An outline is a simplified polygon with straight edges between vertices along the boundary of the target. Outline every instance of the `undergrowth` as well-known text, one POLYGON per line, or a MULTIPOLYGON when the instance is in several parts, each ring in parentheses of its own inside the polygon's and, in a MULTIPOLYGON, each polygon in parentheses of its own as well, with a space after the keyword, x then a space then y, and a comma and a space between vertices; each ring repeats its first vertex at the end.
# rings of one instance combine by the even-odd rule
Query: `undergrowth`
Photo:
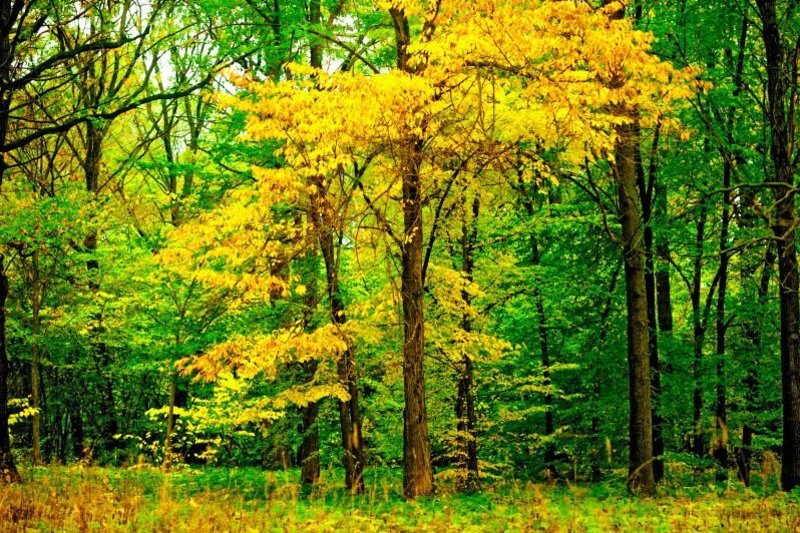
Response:
POLYGON ((749 490, 732 480, 690 486, 675 482, 665 485, 657 497, 644 499, 629 496, 620 482, 585 485, 559 485, 551 487, 524 482, 507 482, 487 487, 482 492, 469 495, 456 494, 443 484, 437 496, 406 503, 399 492, 401 472, 390 470, 371 470, 366 481, 367 493, 354 497, 339 487, 340 472, 325 472, 319 486, 310 491, 299 484, 297 471, 268 472, 251 468, 180 469, 169 473, 146 467, 128 469, 72 466, 26 469, 24 484, 0 486, 0 531, 162 531, 166 532, 245 531, 683 531, 800 531, 800 493, 785 494, 766 484, 749 490))

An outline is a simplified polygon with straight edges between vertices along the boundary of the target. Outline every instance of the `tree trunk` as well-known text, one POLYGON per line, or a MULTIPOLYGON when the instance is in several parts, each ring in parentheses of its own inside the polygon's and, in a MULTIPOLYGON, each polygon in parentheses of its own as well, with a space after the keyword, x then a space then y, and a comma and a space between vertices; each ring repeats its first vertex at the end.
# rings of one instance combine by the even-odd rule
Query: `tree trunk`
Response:
MULTIPOLYGON (((534 295, 538 325, 537 330, 538 341, 543 371, 543 384, 545 388, 544 398, 545 408, 545 425, 544 432, 547 439, 551 438, 555 431, 553 407, 553 396, 550 388, 552 384, 550 367, 551 367, 546 320, 543 297, 541 289, 541 278, 536 271, 534 283, 534 295)), ((555 478, 557 474, 555 463, 555 445, 551 442, 546 443, 544 459, 548 477, 555 478)), ((531 244, 531 258, 534 268, 538 268, 540 264, 540 252, 537 238, 533 233, 530 238, 531 244)), ((532 209, 528 213, 532 215, 532 209)))
POLYGON ((662 429, 663 422, 659 413, 659 398, 661 380, 658 347, 658 335, 656 289, 656 277, 654 257, 653 202, 653 189, 657 176, 657 165, 656 161, 660 136, 660 125, 656 126, 650 152, 649 171, 646 177, 642 160, 641 131, 639 125, 635 124, 635 148, 637 183, 640 199, 644 241, 645 281, 647 300, 648 334, 648 346, 651 377, 653 438, 653 465, 654 477, 656 484, 663 478, 664 470, 663 456, 664 448, 662 429))
POLYGON ((613 170, 618 192, 619 218, 622 227, 627 309, 627 333, 629 381, 630 426, 629 473, 628 486, 631 491, 643 494, 651 494, 654 490, 652 418, 651 397, 651 381, 646 276, 641 217, 639 212, 635 161, 636 133, 634 124, 624 124, 617 127, 617 137, 613 170))
POLYGON ((172 461, 172 443, 175 421, 175 417, 174 413, 176 404, 177 392, 177 374, 173 372, 170 381, 169 405, 168 410, 166 433, 164 447, 163 467, 166 469, 170 468, 172 461))
POLYGON ((4 257, 0 254, 0 481, 8 483, 22 481, 15 466, 11 449, 9 427, 8 422, 9 418, 8 407, 8 384, 9 368, 6 345, 6 304, 9 286, 4 261, 4 257))
MULTIPOLYGON (((314 485, 319 481, 320 473, 319 446, 319 433, 317 424, 318 408, 318 402, 311 402, 301 408, 302 418, 301 424, 302 442, 300 447, 298 461, 301 466, 301 478, 303 483, 307 485, 314 485)), ((310 361, 303 365, 305 373, 312 379, 318 365, 318 361, 310 361)))
POLYGON ((404 385, 405 397, 404 420, 404 494, 408 499, 433 493, 433 475, 431 462, 426 407, 424 372, 424 322, 422 268, 423 249, 420 162, 417 156, 422 149, 421 142, 415 142, 412 148, 414 153, 403 175, 402 189, 403 193, 404 241, 402 247, 402 265, 401 286, 404 326, 404 385))
POLYGON ((726 333, 727 327, 725 310, 730 253, 728 249, 730 218, 730 189, 732 166, 730 159, 726 158, 723 170, 723 204, 721 216, 720 242, 719 246, 720 252, 719 277, 716 312, 716 346, 715 355, 717 359, 716 371, 717 375, 716 400, 715 404, 716 438, 713 449, 715 458, 723 468, 728 468, 727 407, 727 395, 725 377, 726 333))
MULTIPOLYGON (((477 491, 479 487, 479 471, 478 467, 476 417, 474 401, 475 396, 473 374, 473 362, 471 357, 465 350, 462 355, 458 378, 456 410, 458 442, 458 462, 463 473, 459 480, 461 490, 467 492, 477 491)), ((466 282, 471 284, 474 279, 475 253, 478 234, 478 220, 480 212, 480 199, 477 192, 472 200, 471 217, 468 222, 466 198, 464 208, 465 212, 462 227, 462 269, 466 282)), ((471 313, 472 295, 466 288, 461 295, 466 309, 462 317, 462 330, 469 336, 473 328, 473 321, 471 313)))
POLYGON ((706 328, 706 323, 704 319, 701 301, 703 253, 707 207, 703 201, 700 206, 700 211, 696 229, 695 252, 691 290, 692 319, 693 327, 693 358, 691 367, 693 384, 692 413, 693 430, 690 442, 690 451, 698 457, 705 455, 705 447, 702 426, 702 420, 703 398, 701 385, 702 377, 702 365, 706 328))
MULTIPOLYGON (((752 342, 753 351, 748 360, 747 372, 745 380, 745 402, 747 417, 742 429, 742 445, 736 458, 740 476, 746 487, 750 485, 753 437, 756 433, 756 421, 759 416, 757 411, 759 395, 759 383, 757 367, 762 350, 762 327, 760 314, 757 314, 755 320, 744 323, 744 335, 752 342)), ((758 290, 758 310, 762 309, 766 306, 769 289, 769 284, 776 259, 776 254, 772 243, 767 243, 758 290)))
MULTIPOLYGON (((6 302, 8 295, 9 284, 3 255, 0 255, 0 482, 19 482, 21 479, 16 469, 11 451, 9 427, 8 396, 8 389, 9 367, 6 346, 6 302)), ((8 167, 5 157, 5 149, 9 123, 12 92, 10 85, 12 78, 12 51, 10 37, 10 31, 0 32, 0 186, 2 186, 5 171, 8 167)), ((12 7, 11 2, 0 2, 0 27, 10 29, 12 25, 12 7)))
MULTIPOLYGON (((629 469, 628 488, 633 492, 644 494, 653 494, 655 487, 653 464, 653 438, 651 392, 651 379, 646 276, 642 224, 637 187, 636 161, 638 156, 638 124, 636 111, 627 108, 624 103, 612 107, 612 113, 629 121, 616 127, 616 138, 612 169, 617 187, 620 224, 622 229, 626 293, 627 321, 627 346, 629 373, 629 402, 630 406, 629 435, 629 469)), ((624 4, 609 15, 611 19, 623 19, 625 10, 624 4)), ((612 80, 612 85, 621 83, 621 80, 612 80)), ((610 0, 603 2, 608 5, 610 0)))
MULTIPOLYGON (((311 402, 300 407, 301 415, 300 431, 302 440, 298 453, 298 462, 301 467, 301 481, 307 485, 314 485, 319 481, 320 473, 319 444, 319 431, 317 421, 319 406, 318 402, 311 402)), ((302 278, 306 281, 308 288, 303 302, 304 310, 304 316, 302 320, 302 326, 305 331, 313 328, 311 321, 318 305, 317 279, 318 269, 318 257, 315 251, 309 251, 301 261, 302 278)), ((314 383, 319 361, 312 359, 299 365, 303 383, 314 383)), ((300 226, 301 220, 297 220, 296 225, 300 226)))
MULTIPOLYGON (((422 277, 423 251, 422 198, 421 170, 423 143, 421 139, 412 137, 406 141, 402 179, 403 238, 401 260, 402 264, 401 287, 404 327, 403 364, 405 405, 404 410, 404 496, 409 499, 433 493, 434 489, 427 418, 424 373, 424 290, 422 277)), ((398 69, 413 74, 413 70, 408 63, 409 56, 408 47, 411 43, 409 21, 402 9, 392 8, 390 12, 395 30, 398 69)))
POLYGON ((32 297, 32 331, 31 376, 31 406, 35 411, 32 417, 32 461, 34 465, 41 465, 42 461, 40 445, 41 435, 40 396, 40 352, 39 345, 40 323, 41 285, 39 267, 39 252, 35 251, 32 256, 31 273, 32 297))
MULTIPOLYGON (((613 297, 618 282, 621 265, 617 265, 614 270, 609 284, 608 293, 602 310, 599 319, 599 323, 600 331, 597 344, 598 352, 598 358, 595 363, 596 367, 593 390, 594 401, 599 405, 602 391, 602 383, 600 379, 603 351, 605 348, 609 330, 609 320, 613 306, 613 297)), ((599 481, 601 476, 600 459, 601 451, 605 448, 604 443, 600 443, 600 419, 595 408, 591 421, 591 435, 592 435, 597 447, 592 459, 592 480, 599 481)))
POLYGON ((774 176, 765 177, 765 181, 785 184, 774 188, 776 211, 772 224, 772 229, 777 241, 781 322, 781 340, 780 344, 782 377, 783 429, 781 482, 783 490, 790 491, 800 484, 800 329, 800 304, 798 300, 799 278, 796 246, 795 215, 794 167, 790 150, 790 124, 795 124, 794 105, 788 102, 795 95, 789 88, 790 69, 792 73, 792 82, 796 81, 797 65, 795 60, 787 61, 782 41, 776 10, 776 0, 756 0, 761 21, 767 68, 767 95, 768 103, 767 116, 771 134, 770 154, 772 161, 774 176))
MULTIPOLYGON (((104 332, 102 316, 99 312, 92 317, 92 324, 90 330, 92 334, 91 343, 95 358, 95 362, 101 381, 101 390, 99 396, 101 439, 105 450, 110 452, 116 449, 117 445, 115 436, 118 432, 118 423, 115 410, 112 378, 109 374, 111 358, 107 345, 101 338, 104 332)), ((87 191, 96 196, 99 192, 99 183, 101 171, 102 153, 102 148, 105 131, 89 122, 86 127, 86 150, 83 166, 87 191)), ((92 229, 83 242, 85 250, 90 257, 87 261, 87 267, 89 279, 89 288, 95 294, 100 291, 100 283, 99 262, 95 256, 98 243, 98 235, 96 230, 92 229)))
MULTIPOLYGON (((347 401, 339 401, 339 412, 345 474, 345 486, 353 493, 361 494, 365 491, 363 479, 364 458, 356 367, 353 347, 349 345, 337 362, 337 372, 340 385, 348 392, 349 397, 347 401)), ((317 194, 312 199, 312 221, 314 225, 325 267, 327 292, 329 300, 329 308, 332 323, 342 327, 347 323, 347 317, 339 283, 339 265, 336 252, 335 223, 326 185, 321 177, 315 182, 317 194)))
MULTIPOLYGON (((669 262, 670 258, 670 246, 669 241, 664 235, 660 235, 655 244, 655 250, 658 261, 655 274, 656 282, 658 332, 671 334, 673 329, 673 323, 671 295, 670 270, 669 262)), ((661 180, 657 180, 654 186, 654 207, 653 218, 659 228, 664 228, 668 220, 667 187, 661 180)))

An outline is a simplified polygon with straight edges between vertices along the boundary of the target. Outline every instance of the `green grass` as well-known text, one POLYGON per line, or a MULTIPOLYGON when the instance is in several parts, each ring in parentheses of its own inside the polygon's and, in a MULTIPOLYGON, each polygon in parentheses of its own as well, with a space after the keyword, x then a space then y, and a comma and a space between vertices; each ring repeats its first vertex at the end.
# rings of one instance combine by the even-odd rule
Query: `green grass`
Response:
POLYGON ((309 492, 299 485, 297 471, 268 472, 251 468, 179 469, 168 474, 153 468, 105 468, 76 466, 26 469, 24 484, 0 487, 0 531, 252 531, 590 531, 800 531, 800 493, 784 494, 763 483, 758 493, 734 481, 689 486, 678 474, 653 499, 629 497, 620 481, 589 485, 561 485, 553 487, 520 482, 507 482, 486 487, 483 492, 467 496, 450 492, 443 482, 439 495, 406 503, 400 494, 401 472, 390 470, 371 470, 366 478, 367 494, 352 496, 339 486, 340 472, 324 472, 320 485, 309 492))

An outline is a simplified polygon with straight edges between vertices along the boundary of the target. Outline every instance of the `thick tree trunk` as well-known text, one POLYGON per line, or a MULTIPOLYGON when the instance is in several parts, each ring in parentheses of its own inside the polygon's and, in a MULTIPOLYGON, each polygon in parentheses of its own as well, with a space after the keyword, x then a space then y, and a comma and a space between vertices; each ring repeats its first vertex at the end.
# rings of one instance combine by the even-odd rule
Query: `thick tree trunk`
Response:
MULTIPOLYGON (((404 496, 410 499, 425 495, 432 494, 434 490, 427 417, 424 372, 424 291, 422 274, 423 256, 423 242, 421 166, 423 143, 422 139, 410 138, 406 142, 402 175, 402 193, 403 227, 401 289, 404 326, 403 364, 405 405, 404 412, 404 496)), ((414 74, 413 69, 409 64, 410 26, 403 9, 393 8, 390 11, 395 31, 398 70, 414 74)))
POLYGON ((426 403, 424 372, 424 320, 422 272, 423 248, 420 164, 418 155, 422 149, 420 141, 413 144, 408 168, 404 171, 402 187, 403 193, 404 241, 402 247, 402 265, 401 286, 404 327, 404 387, 405 397, 404 420, 404 495, 409 498, 430 494, 433 490, 433 474, 431 462, 426 403))
POLYGON ((628 485, 630 490, 637 493, 650 494, 654 491, 652 416, 651 397, 651 382, 647 296, 642 228, 642 223, 638 203, 637 181, 635 163, 636 133, 634 124, 625 124, 617 127, 617 137, 613 169, 618 190, 619 218, 622 227, 627 309, 627 337, 628 351, 630 422, 629 474, 628 485))
MULTIPOLYGON (((470 492, 479 489, 479 472, 478 468, 476 416, 474 401, 473 359, 465 351, 462 355, 458 378, 456 410, 458 441, 458 462, 463 473, 460 479, 460 490, 470 492)), ((480 197, 476 194, 472 201, 471 216, 468 222, 466 198, 464 220, 462 226, 462 269, 467 283, 472 283, 474 279, 475 253, 478 234, 478 220, 480 212, 480 197)), ((469 335, 474 327, 471 312, 472 296, 468 290, 463 290, 461 295, 466 309, 462 317, 462 330, 469 335)))
MULTIPOLYGON (((620 104, 611 109, 612 113, 629 121, 616 127, 616 141, 612 168, 617 186, 619 218, 622 229, 626 293, 627 321, 627 350, 628 354, 630 419, 629 468, 628 488, 633 492, 650 495, 655 489, 653 462, 653 436, 651 390, 650 345, 645 259, 643 244, 643 227, 637 187, 638 127, 636 111, 620 104)), ((610 19, 623 19, 625 6, 621 4, 616 11, 610 14, 610 19)), ((618 85, 620 80, 611 80, 611 85, 618 85)), ((604 4, 609 4, 611 0, 605 0, 604 4)))
POLYGON ((777 241, 781 322, 781 339, 780 343, 782 378, 783 418, 782 464, 781 481, 784 490, 789 491, 800 484, 800 304, 798 300, 799 281, 796 244, 795 215, 794 167, 790 150, 790 124, 795 124, 794 105, 788 102, 795 95, 789 88, 790 70, 793 74, 792 82, 796 81, 797 65, 795 59, 788 61, 782 42, 775 0, 756 0, 762 24, 762 31, 767 68, 767 94, 768 104, 767 117, 771 134, 770 152, 774 176, 765 177, 765 181, 779 183, 786 186, 773 187, 777 209, 771 226, 777 241))

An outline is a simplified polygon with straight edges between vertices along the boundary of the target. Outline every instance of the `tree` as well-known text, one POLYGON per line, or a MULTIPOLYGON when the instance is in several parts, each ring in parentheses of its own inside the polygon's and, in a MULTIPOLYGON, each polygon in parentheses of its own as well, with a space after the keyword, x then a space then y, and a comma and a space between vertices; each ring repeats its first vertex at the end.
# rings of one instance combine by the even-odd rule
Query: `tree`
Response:
POLYGON ((790 136, 797 119, 792 101, 796 89, 798 66, 795 56, 787 46, 780 24, 777 3, 773 0, 759 0, 756 4, 760 20, 767 70, 766 93, 767 97, 766 120, 771 135, 769 151, 772 165, 771 175, 765 175, 765 183, 771 182, 776 208, 771 225, 777 244, 781 329, 781 377, 783 401, 783 433, 781 483, 784 490, 789 491, 800 484, 800 305, 798 298, 800 288, 796 246, 794 177, 797 162, 796 149, 790 136))

